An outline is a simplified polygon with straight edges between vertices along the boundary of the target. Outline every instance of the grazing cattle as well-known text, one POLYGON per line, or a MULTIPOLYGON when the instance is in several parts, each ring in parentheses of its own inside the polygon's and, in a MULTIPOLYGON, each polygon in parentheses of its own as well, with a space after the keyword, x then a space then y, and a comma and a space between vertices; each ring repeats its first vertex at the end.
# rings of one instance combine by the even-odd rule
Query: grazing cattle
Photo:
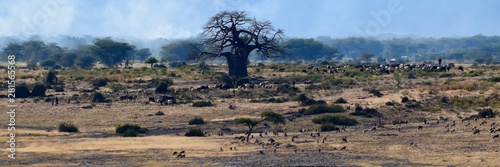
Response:
POLYGON ((150 102, 156 102, 154 97, 149 97, 148 100, 150 102))
POLYGON ((158 104, 159 102, 161 106, 162 105, 165 103, 165 105, 169 105, 176 104, 176 102, 175 97, 171 96, 156 96, 154 99, 158 104), (169 101, 170 99, 170 103, 169 101))
POLYGON ((137 95, 136 95, 126 94, 128 95, 120 96, 120 100, 124 101, 123 100, 131 101, 136 99, 137 97, 137 95))
POLYGON ((493 139, 498 138, 500 138, 500 135, 496 134, 498 135, 494 135, 493 138, 493 139))
POLYGON ((475 129, 473 133, 474 134, 480 134, 480 130, 479 129, 475 129))

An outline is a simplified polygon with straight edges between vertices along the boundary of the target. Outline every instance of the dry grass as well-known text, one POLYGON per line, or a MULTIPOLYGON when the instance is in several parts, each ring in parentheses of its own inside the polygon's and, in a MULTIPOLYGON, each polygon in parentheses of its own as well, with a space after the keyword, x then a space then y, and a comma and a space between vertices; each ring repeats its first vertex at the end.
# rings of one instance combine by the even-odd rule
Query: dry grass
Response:
MULTIPOLYGON (((497 166, 499 161, 500 139, 492 139, 493 134, 488 133, 491 122, 500 123, 500 118, 488 119, 486 125, 479 125, 483 120, 473 121, 466 127, 459 117, 466 117, 476 113, 468 112, 452 112, 445 110, 437 111, 432 113, 414 110, 408 112, 400 102, 403 95, 429 106, 432 100, 443 95, 450 97, 488 97, 498 88, 498 84, 487 83, 475 78, 446 83, 446 79, 429 79, 403 80, 400 88, 396 87, 394 79, 390 77, 383 79, 368 79, 349 88, 336 87, 331 90, 305 90, 306 84, 296 84, 309 97, 330 103, 341 97, 350 102, 341 106, 352 108, 343 115, 353 112, 354 104, 375 108, 384 115, 383 122, 385 126, 374 131, 370 131, 378 119, 356 117, 360 125, 347 128, 345 132, 321 132, 321 137, 312 137, 319 126, 311 122, 312 116, 298 117, 284 125, 272 125, 265 127, 263 123, 257 126, 250 143, 244 143, 233 138, 245 134, 247 127, 234 125, 234 118, 249 117, 259 119, 259 113, 268 109, 288 115, 295 113, 301 108, 297 102, 273 103, 249 103, 249 99, 211 97, 216 106, 200 108, 191 107, 191 103, 167 106, 147 102, 145 97, 133 102, 113 101, 112 103, 94 104, 92 109, 82 109, 81 106, 92 105, 87 99, 82 99, 80 104, 68 104, 63 101, 75 94, 83 95, 76 91, 68 91, 57 95, 61 100, 60 105, 54 106, 42 100, 35 102, 31 98, 22 103, 17 102, 17 160, 13 161, 4 156, 0 156, 0 166, 271 166, 320 165, 361 166, 497 166), (125 123, 137 124, 151 130, 142 137, 124 138, 114 133, 114 125, 125 123), (55 130, 60 122, 71 122, 79 128, 79 133, 62 133, 55 130), (198 127, 207 132, 208 137, 183 137, 190 127, 198 127), (281 128, 288 136, 281 133, 277 137, 271 133, 259 138, 259 132, 281 128), (281 143, 275 154, 272 145, 261 146, 257 141, 268 143, 269 137, 281 143), (373 87, 381 90, 384 97, 375 97, 362 89, 368 87, 373 87), (188 125, 188 121, 196 116, 200 116, 207 122, 203 125, 188 125), (445 125, 456 122, 454 133, 445 133, 445 125), (178 159, 171 153, 182 150, 186 150, 186 158, 178 159), (409 124, 389 125, 393 120, 408 120, 409 124), (481 130, 481 135, 473 135, 471 129, 474 125, 481 130), (436 124, 439 116, 448 117, 449 121, 436 124), (160 116, 147 116, 161 110, 166 115, 160 116), (395 106, 385 106, 388 101, 396 102, 395 106), (425 117, 431 124, 424 125, 421 121, 425 117), (430 90, 439 90, 440 95, 431 94, 430 90), (431 80, 433 85, 417 84, 431 80), (309 133, 299 133, 303 129, 310 129, 309 133), (347 137, 348 143, 342 143, 342 137, 347 137), (237 106, 235 110, 229 109, 229 105, 237 106), (217 136, 219 132, 224 132, 224 136, 217 136), (423 126, 423 130, 417 130, 418 126, 423 126), (261 155, 258 151, 262 151, 267 155, 261 155), (296 137, 292 143, 292 135, 296 137), (417 146, 409 145, 417 142, 417 146), (347 150, 339 150, 345 146, 347 150), (229 149, 236 147, 237 151, 229 149)), ((208 80, 174 79, 174 88, 185 88, 212 83, 208 80)), ((296 72, 273 72, 267 69, 261 69, 262 76, 283 75, 302 75, 296 72)), ((90 86, 87 82, 79 81, 77 85, 79 90, 90 86)), ((0 130, 0 140, 6 141, 7 130, 0 130)), ((0 114, 0 120, 8 120, 7 114, 0 114)), ((34 82, 34 79, 24 79, 19 82, 34 82)), ((181 68, 175 73, 185 75, 181 68)), ((1 100, 0 105, 6 106, 6 100, 1 100)), ((7 148, 6 143, 1 143, 0 148, 7 148)), ((202 98, 210 95, 199 93, 202 98)), ((125 80, 118 78, 113 78, 120 82, 125 80)), ((154 78, 154 76, 144 76, 144 78, 154 78)), ((198 78, 197 74, 189 77, 198 78)), ((54 95, 55 91, 47 94, 54 95)))

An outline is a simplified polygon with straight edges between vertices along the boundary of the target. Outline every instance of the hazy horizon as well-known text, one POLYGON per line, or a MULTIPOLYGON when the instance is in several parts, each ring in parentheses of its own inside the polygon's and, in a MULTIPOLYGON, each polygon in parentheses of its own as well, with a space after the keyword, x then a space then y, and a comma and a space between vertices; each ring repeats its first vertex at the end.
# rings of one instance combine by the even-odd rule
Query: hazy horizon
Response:
POLYGON ((234 0, 215 0, 211 1, 197 0, 182 1, 178 0, 155 1, 149 0, 144 1, 130 0, 123 1, 115 0, 100 1, 94 0, 85 1, 81 0, 72 1, 56 0, 41 1, 27 0, 15 1, 1 0, 0 23, 0 36, 26 36, 33 35, 52 36, 63 35, 78 36, 89 35, 97 37, 108 36, 112 37, 159 38, 175 39, 196 37, 210 17, 223 10, 238 10, 247 11, 250 17, 254 17, 258 20, 270 20, 276 28, 284 29, 286 37, 313 38, 321 36, 326 36, 334 38, 359 37, 457 37, 472 36, 478 34, 489 36, 500 35, 500 21, 494 17, 500 15, 500 11, 496 9, 500 5, 500 1, 473 1, 459 0, 455 1, 447 0, 437 1, 393 0, 373 1, 349 0, 287 0, 258 0, 254 1, 234 0))

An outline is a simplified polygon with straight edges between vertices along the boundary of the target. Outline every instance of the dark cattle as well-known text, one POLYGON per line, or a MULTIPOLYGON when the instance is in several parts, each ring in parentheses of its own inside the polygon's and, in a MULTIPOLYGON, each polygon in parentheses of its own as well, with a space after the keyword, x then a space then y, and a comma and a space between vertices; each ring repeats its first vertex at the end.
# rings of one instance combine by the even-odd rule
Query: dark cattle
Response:
POLYGON ((214 86, 216 87, 214 88, 225 90, 230 88, 231 87, 227 84, 218 84, 214 86))
POLYGON ((498 138, 500 138, 500 135, 496 134, 498 135, 494 135, 493 138, 493 139, 498 138))
POLYGON ((210 88, 206 85, 203 85, 197 88, 195 89, 198 91, 208 90, 210 88))
POLYGON ((128 95, 120 96, 120 100, 128 100, 129 101, 134 100, 138 97, 135 95, 129 95, 131 94, 128 95))
POLYGON ((149 97, 148 100, 150 102, 156 102, 154 97, 149 97))
POLYGON ((175 97, 171 96, 156 96, 154 100, 162 105, 164 104, 162 103, 169 102, 169 100, 171 104, 176 104, 176 102, 175 97))

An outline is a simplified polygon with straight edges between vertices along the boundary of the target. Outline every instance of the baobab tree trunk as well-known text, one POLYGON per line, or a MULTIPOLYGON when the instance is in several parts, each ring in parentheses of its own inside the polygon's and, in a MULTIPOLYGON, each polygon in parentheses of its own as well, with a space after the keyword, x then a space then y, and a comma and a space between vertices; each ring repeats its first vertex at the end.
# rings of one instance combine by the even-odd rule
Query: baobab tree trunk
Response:
POLYGON ((229 71, 229 75, 236 78, 236 79, 248 77, 247 65, 248 61, 248 56, 238 56, 240 57, 234 56, 226 56, 229 71))

